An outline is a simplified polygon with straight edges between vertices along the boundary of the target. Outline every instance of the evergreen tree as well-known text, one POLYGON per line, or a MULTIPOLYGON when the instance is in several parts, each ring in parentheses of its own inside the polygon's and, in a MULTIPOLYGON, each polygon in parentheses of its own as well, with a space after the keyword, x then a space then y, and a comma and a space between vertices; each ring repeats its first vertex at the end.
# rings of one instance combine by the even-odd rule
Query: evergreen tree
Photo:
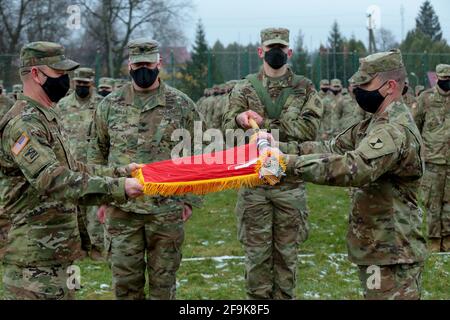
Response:
POLYGON ((431 1, 426 0, 422 5, 418 16, 416 19, 416 29, 421 31, 421 32, 429 37, 434 41, 440 41, 442 38, 442 32, 438 17, 435 12, 430 2, 431 1))
POLYGON ((303 75, 307 77, 309 76, 308 73, 308 68, 307 68, 309 56, 307 51, 304 46, 304 36, 301 30, 299 30, 296 40, 294 44, 294 51, 293 56, 291 61, 293 69, 296 74, 303 75))
POLYGON ((327 65, 329 65, 329 71, 330 77, 334 78, 343 79, 344 75, 343 65, 344 65, 343 61, 344 57, 343 53, 344 49, 344 42, 345 40, 342 35, 339 28, 337 21, 335 21, 332 26, 328 39, 329 54, 328 58, 329 58, 327 65))
POLYGON ((206 37, 203 25, 201 21, 199 21, 197 27, 195 43, 191 55, 191 59, 187 64, 183 71, 183 76, 184 82, 182 86, 183 90, 195 101, 199 99, 203 94, 204 89, 213 84, 222 82, 222 78, 214 60, 214 56, 209 52, 209 48, 206 41, 206 37))

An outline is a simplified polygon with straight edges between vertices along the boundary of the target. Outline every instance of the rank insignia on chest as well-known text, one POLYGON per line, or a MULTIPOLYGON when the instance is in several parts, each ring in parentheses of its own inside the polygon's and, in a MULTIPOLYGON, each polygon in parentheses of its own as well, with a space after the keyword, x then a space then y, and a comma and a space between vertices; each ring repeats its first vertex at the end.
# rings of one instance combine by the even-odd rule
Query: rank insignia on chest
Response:
POLYGON ((380 149, 384 146, 383 142, 380 138, 376 137, 369 139, 369 144, 371 148, 376 149, 380 149))
POLYGON ((16 157, 25 147, 29 141, 29 138, 25 132, 22 133, 22 134, 11 149, 11 150, 16 157))

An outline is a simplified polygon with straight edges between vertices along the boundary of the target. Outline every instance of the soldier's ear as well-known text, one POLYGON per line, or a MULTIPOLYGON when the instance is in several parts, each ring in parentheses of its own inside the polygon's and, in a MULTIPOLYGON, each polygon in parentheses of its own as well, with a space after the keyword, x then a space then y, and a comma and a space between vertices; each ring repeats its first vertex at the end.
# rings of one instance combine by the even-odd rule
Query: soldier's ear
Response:
POLYGON ((257 52, 258 52, 258 56, 262 59, 264 58, 264 51, 262 47, 258 47, 257 52))
POLYGON ((290 58, 291 58, 293 54, 293 51, 290 47, 287 54, 289 59, 290 58))

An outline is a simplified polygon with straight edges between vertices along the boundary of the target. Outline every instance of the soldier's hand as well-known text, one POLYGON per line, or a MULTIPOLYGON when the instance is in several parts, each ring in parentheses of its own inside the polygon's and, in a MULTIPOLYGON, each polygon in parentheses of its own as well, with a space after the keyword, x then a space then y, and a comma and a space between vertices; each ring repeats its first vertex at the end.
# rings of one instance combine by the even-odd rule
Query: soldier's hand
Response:
POLYGON ((186 222, 192 215, 192 207, 188 204, 185 203, 183 207, 182 217, 184 222, 186 222))
POLYGON ((97 212, 97 218, 100 223, 103 224, 105 223, 106 216, 106 212, 107 206, 105 205, 101 205, 103 206, 100 206, 97 212))
POLYGON ((128 197, 131 198, 135 198, 140 196, 143 195, 143 187, 136 178, 126 178, 125 183, 125 191, 128 197))
POLYGON ((128 166, 128 168, 130 172, 134 172, 134 171, 139 169, 143 167, 144 166, 143 164, 131 163, 128 166))
POLYGON ((249 119, 252 118, 260 127, 263 125, 264 121, 263 117, 262 117, 257 113, 251 110, 250 110, 243 112, 236 117, 236 121, 238 125, 242 128, 247 129, 251 128, 251 126, 249 123, 249 119))

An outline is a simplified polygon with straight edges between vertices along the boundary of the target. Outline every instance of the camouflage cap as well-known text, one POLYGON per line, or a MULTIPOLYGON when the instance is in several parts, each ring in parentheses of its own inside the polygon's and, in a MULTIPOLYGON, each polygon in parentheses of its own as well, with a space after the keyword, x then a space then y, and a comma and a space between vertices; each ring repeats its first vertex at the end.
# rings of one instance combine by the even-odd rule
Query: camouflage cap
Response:
POLYGON ((23 88, 22 84, 14 84, 12 87, 12 92, 16 93, 19 92, 23 92, 23 88))
POLYGON ((85 67, 81 68, 79 68, 75 70, 73 80, 78 81, 80 81, 93 82, 95 77, 95 72, 93 69, 85 67))
POLYGON ((117 89, 123 86, 128 83, 128 80, 119 78, 118 79, 114 79, 114 85, 116 89, 117 89))
POLYGON ((320 82, 320 86, 328 86, 330 85, 330 81, 327 79, 322 79, 320 82))
POLYGON ((280 44, 284 45, 289 46, 289 30, 285 28, 266 28, 261 31, 261 44, 264 46, 268 46, 274 44, 280 44))
POLYGON ((439 77, 450 77, 450 65, 446 64, 440 64, 436 66, 436 75, 439 77))
POLYGON ((349 80, 351 84, 356 85, 362 85, 367 83, 371 81, 380 72, 384 72, 404 68, 404 66, 401 53, 399 49, 395 49, 387 52, 383 52, 372 54, 364 58, 360 58, 360 65, 358 70, 349 80))
POLYGON ((159 61, 159 48, 160 46, 158 42, 149 38, 140 38, 130 41, 128 44, 128 49, 130 61, 132 63, 136 63, 145 62, 154 63, 159 61))
POLYGON ((99 79, 99 83, 98 87, 101 88, 113 88, 115 84, 115 80, 112 78, 107 77, 103 77, 99 79))
POLYGON ((342 87, 342 83, 341 80, 337 79, 332 79, 330 83, 332 85, 330 86, 337 87, 342 87))
POLYGON ((58 70, 70 71, 75 69, 79 67, 78 63, 72 60, 66 58, 64 54, 64 48, 62 45, 51 42, 39 41, 29 43, 22 47, 20 54, 20 66, 21 68, 41 65, 45 65, 53 69, 58 70))
POLYGON ((425 90, 425 87, 422 85, 417 85, 415 88, 415 93, 416 95, 420 92, 425 90))

